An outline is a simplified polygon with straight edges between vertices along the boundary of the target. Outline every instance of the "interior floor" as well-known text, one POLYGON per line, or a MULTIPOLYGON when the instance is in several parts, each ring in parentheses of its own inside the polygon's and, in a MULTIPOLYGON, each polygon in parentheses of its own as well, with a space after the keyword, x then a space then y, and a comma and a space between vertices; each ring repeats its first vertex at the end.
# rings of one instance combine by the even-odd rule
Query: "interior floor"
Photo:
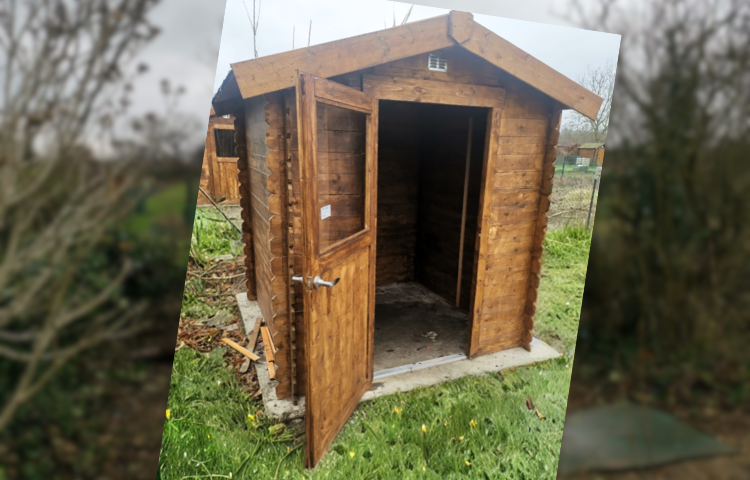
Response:
POLYGON ((468 312, 451 305, 441 297, 418 283, 406 282, 377 287, 376 291, 374 347, 374 372, 465 352, 468 332, 468 312))

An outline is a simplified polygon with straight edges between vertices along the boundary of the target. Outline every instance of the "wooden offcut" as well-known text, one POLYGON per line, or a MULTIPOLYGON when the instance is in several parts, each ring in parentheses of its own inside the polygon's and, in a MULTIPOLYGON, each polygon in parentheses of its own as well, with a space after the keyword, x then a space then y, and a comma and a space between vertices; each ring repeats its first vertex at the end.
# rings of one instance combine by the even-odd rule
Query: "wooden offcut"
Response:
POLYGON ((256 355, 249 350, 241 346, 232 340, 228 338, 221 338, 221 342, 229 346, 240 353, 244 355, 248 358, 253 361, 257 361, 260 357, 256 355))

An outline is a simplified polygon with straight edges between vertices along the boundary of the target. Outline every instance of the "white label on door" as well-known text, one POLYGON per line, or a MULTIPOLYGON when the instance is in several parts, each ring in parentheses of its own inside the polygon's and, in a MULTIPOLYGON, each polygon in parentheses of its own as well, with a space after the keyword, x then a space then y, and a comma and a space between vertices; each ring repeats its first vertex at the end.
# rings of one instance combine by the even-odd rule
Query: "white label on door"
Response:
POLYGON ((328 205, 321 208, 321 218, 322 220, 327 218, 331 216, 331 205, 328 205))

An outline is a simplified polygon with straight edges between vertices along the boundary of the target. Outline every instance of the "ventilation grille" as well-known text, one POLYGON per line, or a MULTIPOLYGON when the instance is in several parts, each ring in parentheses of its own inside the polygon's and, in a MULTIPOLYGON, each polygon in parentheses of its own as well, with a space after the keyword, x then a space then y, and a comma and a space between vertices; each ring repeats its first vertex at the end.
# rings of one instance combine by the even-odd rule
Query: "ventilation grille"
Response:
POLYGON ((428 69, 432 71, 447 72, 447 59, 441 58, 435 54, 429 54, 428 59, 428 69))

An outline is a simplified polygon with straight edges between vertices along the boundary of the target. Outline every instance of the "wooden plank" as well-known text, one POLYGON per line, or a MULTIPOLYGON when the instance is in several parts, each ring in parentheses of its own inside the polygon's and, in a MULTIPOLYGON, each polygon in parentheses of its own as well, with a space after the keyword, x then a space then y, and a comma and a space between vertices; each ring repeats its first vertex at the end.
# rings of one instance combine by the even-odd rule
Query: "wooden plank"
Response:
POLYGON ((415 22, 388 29, 309 47, 232 64, 232 70, 243 99, 295 86, 297 70, 311 73, 320 77, 330 77, 371 67, 384 63, 453 45, 453 39, 448 36, 447 31, 448 15, 415 22))
POLYGON ((462 42, 457 39, 463 47, 563 104, 592 119, 598 115, 603 99, 599 97, 565 76, 479 24, 474 23, 473 33, 471 38, 462 42))
POLYGON ((260 357, 256 355, 247 349, 241 346, 232 340, 228 338, 221 338, 221 342, 229 346, 240 353, 244 355, 248 358, 253 361, 257 361, 260 357))
POLYGON ((365 74, 363 78, 363 90, 381 100, 389 100, 464 106, 485 107, 502 107, 504 100, 505 91, 501 88, 419 79, 379 76, 365 74))
POLYGON ((458 267, 456 294, 456 308, 460 307, 461 291, 461 282, 463 270, 464 242, 465 244, 466 221, 468 194, 471 155, 472 145, 473 123, 473 117, 469 117, 467 150, 464 182, 464 187, 462 203, 462 209, 460 235, 458 267))
POLYGON ((449 35, 459 43, 463 43, 472 37, 474 29, 473 15, 471 13, 455 11, 451 11, 449 15, 448 28, 449 35))
POLYGON ((276 368, 274 364, 274 353, 272 345, 271 336, 266 325, 261 328, 261 333, 263 340, 263 345, 267 364, 269 372, 269 377, 272 379, 276 379, 276 368))
POLYGON ((264 345, 267 344, 269 345, 272 353, 271 359, 275 361, 274 356, 278 350, 275 346, 272 338, 270 334, 267 326, 263 326, 261 329, 261 333, 263 337, 264 345))
POLYGON ((473 284, 474 294, 471 298, 470 307, 469 332, 467 346, 468 358, 473 358, 479 353, 480 345, 480 328, 482 324, 482 318, 484 299, 484 284, 486 273, 486 264, 489 247, 489 241, 486 234, 489 229, 492 216, 492 202, 498 143, 498 133, 500 128, 502 109, 492 108, 488 114, 484 158, 480 196, 480 208, 478 218, 478 228, 475 246, 476 250, 474 271, 476 272, 473 284))

